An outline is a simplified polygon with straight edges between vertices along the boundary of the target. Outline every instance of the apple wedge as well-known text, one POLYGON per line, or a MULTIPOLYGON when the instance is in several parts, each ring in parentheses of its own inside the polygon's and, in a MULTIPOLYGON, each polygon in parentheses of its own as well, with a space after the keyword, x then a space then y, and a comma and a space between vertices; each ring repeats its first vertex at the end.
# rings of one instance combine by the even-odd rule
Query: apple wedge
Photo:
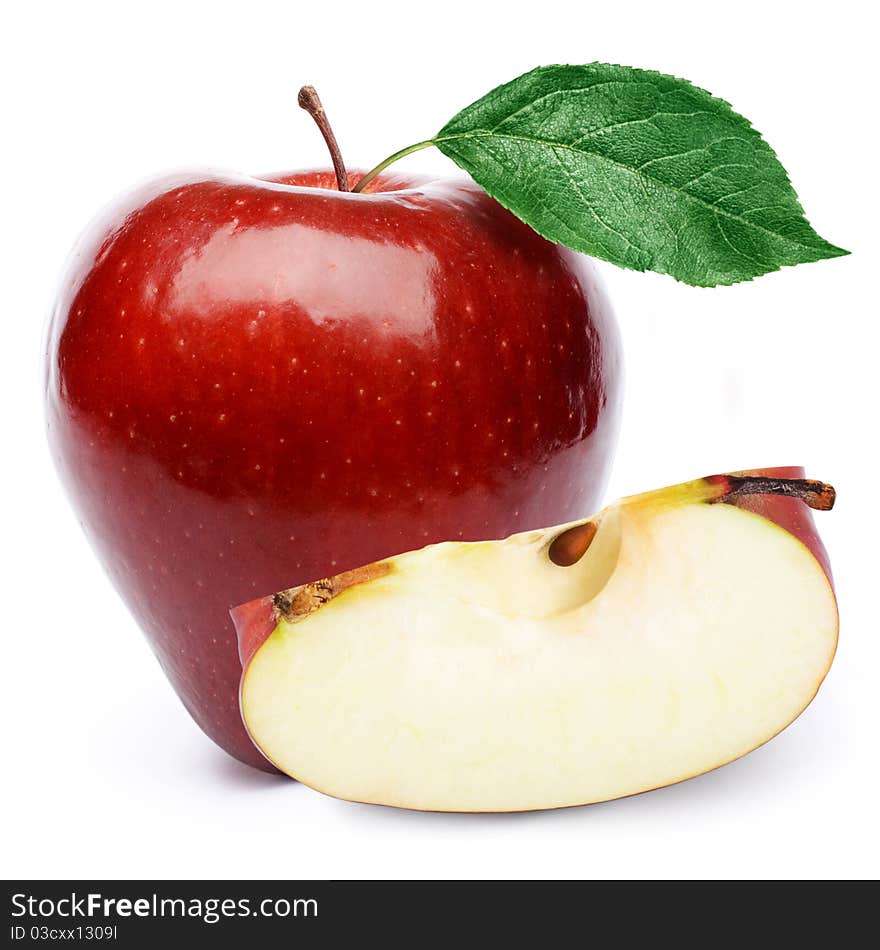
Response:
POLYGON ((261 752, 282 771, 334 797, 415 809, 445 811, 520 811, 599 802, 675 783, 726 764, 769 740, 808 706, 831 664, 837 642, 838 614, 823 549, 812 528, 808 508, 829 509, 835 500, 832 487, 803 478, 742 473, 714 476, 621 500, 589 519, 487 542, 438 544, 282 592, 233 610, 244 668, 240 701, 245 725, 261 752))

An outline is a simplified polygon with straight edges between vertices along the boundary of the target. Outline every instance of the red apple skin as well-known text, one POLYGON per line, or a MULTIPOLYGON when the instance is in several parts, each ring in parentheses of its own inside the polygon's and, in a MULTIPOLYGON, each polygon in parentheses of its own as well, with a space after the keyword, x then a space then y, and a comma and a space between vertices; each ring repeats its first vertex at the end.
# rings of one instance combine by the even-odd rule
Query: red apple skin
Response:
POLYGON ((50 447, 84 530, 186 707, 204 731, 235 758, 271 770, 244 731, 237 703, 241 666, 228 608, 259 595, 445 539, 487 539, 587 515, 595 508, 605 483, 618 426, 621 355, 616 325, 590 261, 541 238, 470 182, 383 176, 363 196, 339 193, 328 170, 258 178, 221 174, 179 175, 151 183, 110 209, 83 237, 71 261, 52 317, 47 342, 46 398, 50 447))
MULTIPOLYGON (((812 511, 803 501, 790 497, 769 494, 738 497, 733 503, 737 506, 760 515, 781 526, 805 545, 823 569, 833 588, 833 581, 829 559, 823 543, 816 529, 812 511)), ((749 470, 741 473, 759 476, 797 479, 806 477, 804 467, 789 466, 749 470)))

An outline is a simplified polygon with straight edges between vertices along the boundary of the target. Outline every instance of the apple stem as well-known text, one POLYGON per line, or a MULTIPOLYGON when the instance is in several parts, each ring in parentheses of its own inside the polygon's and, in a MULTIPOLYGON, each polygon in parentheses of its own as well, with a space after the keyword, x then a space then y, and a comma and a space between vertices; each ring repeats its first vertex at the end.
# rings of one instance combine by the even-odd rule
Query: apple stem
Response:
POLYGON ((315 611, 348 588, 386 576, 393 569, 390 561, 380 561, 340 573, 334 576, 279 592, 273 595, 272 600, 276 620, 284 620, 290 623, 297 622, 315 611))
POLYGON ((340 192, 351 192, 347 171, 344 164, 339 146, 320 99, 314 87, 310 85, 304 85, 298 93, 298 104, 303 109, 313 118, 325 141, 331 156, 338 186, 340 192))
POLYGON ((353 189, 354 193, 359 193, 385 169, 392 164, 405 156, 415 152, 429 147, 435 144, 433 140, 425 140, 400 150, 387 158, 364 175, 353 189))
POLYGON ((727 475, 721 477, 724 486, 719 497, 715 498, 714 502, 725 502, 740 496, 760 494, 771 494, 797 498, 814 510, 829 510, 833 507, 836 496, 835 489, 830 485, 816 480, 793 478, 781 478, 746 475, 727 475))

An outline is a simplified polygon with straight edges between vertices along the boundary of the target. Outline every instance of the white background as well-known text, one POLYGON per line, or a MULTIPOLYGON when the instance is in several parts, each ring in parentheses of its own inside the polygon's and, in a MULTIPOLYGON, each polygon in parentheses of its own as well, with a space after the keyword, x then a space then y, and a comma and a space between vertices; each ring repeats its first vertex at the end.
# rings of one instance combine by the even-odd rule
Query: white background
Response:
MULTIPOLYGON (((878 865, 878 503, 877 150, 874 51, 876 32, 865 3, 560 3, 436 3, 154 2, 17 4, 5 12, 0 64, 4 102, 0 234, 3 276, 2 399, 3 703, 2 872, 5 877, 824 877, 877 876, 878 865), (42 327, 60 269, 74 237, 101 205, 139 179, 176 166, 205 165, 259 172, 327 163, 320 137, 294 101, 301 82, 318 86, 350 164, 366 166, 436 131, 454 112, 494 86, 538 64, 598 60, 648 67, 685 76, 735 104, 776 147, 818 232, 853 251, 852 257, 800 267, 733 288, 703 291, 601 264, 621 323, 627 359, 625 422, 609 498, 729 468, 798 463, 838 487, 839 507, 818 519, 832 558, 842 612, 841 648, 817 700, 786 733, 734 765, 676 787, 601 806, 514 816, 442 816, 347 804, 237 765, 202 736, 167 685, 146 643, 94 560, 59 487, 44 444, 39 368, 42 327)), ((423 152, 406 160, 409 169, 456 171, 441 155, 423 152)))

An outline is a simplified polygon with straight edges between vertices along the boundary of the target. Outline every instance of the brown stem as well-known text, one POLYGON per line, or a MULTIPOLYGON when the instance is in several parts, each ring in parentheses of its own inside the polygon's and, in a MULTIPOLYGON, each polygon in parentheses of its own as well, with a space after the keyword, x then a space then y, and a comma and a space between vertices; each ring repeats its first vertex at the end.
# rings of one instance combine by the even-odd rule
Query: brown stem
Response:
POLYGON ((340 192, 350 192, 350 188, 348 176, 337 141, 316 90, 310 85, 304 85, 298 93, 298 105, 311 115, 319 129, 329 150, 337 180, 338 188, 340 192))
POLYGON ((393 566, 387 561, 380 561, 310 583, 276 593, 272 598, 276 619, 294 623, 304 618, 344 591, 353 586, 371 581, 384 576, 391 572, 393 566))
POLYGON ((836 496, 835 489, 830 485, 816 480, 792 478, 780 478, 745 475, 727 475, 722 477, 725 483, 725 490, 714 502, 725 502, 740 496, 759 494, 771 494, 797 498, 814 510, 829 510, 833 507, 836 496))

